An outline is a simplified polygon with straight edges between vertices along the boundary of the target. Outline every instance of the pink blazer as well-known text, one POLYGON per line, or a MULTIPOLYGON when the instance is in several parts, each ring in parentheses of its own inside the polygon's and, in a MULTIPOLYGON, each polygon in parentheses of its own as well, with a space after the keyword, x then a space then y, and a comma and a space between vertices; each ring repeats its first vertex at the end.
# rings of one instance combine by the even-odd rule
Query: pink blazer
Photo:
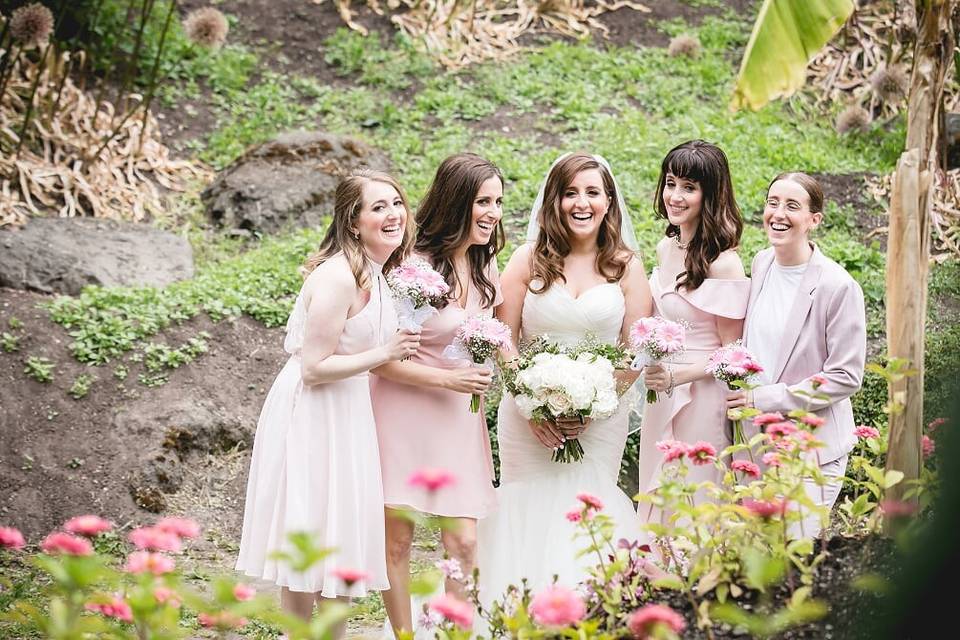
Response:
MULTIPOLYGON (((807 409, 827 420, 814 433, 826 446, 818 451, 821 464, 835 460, 850 452, 856 443, 855 426, 850 397, 860 389, 864 372, 866 352, 866 323, 863 293, 857 282, 838 264, 828 258, 814 245, 814 251, 801 282, 785 327, 778 359, 770 377, 776 382, 753 389, 754 406, 765 412, 786 412, 795 409, 807 409), (809 379, 816 374, 822 376, 828 381, 814 393, 809 379), (799 390, 826 396, 827 400, 817 400, 793 393, 799 390)), ((752 284, 743 335, 748 336, 747 330, 751 322, 763 322, 763 318, 754 317, 753 311, 767 272, 774 260, 774 250, 769 248, 758 253, 752 262, 751 275, 752 284)))

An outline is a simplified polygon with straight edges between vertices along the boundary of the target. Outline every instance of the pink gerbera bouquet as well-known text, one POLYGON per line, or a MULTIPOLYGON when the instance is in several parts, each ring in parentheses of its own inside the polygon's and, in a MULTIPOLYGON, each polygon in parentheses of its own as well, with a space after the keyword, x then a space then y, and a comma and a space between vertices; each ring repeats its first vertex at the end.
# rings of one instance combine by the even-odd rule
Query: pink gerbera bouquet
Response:
POLYGON ((446 298, 449 287, 442 275, 435 270, 423 259, 416 257, 410 257, 387 273, 386 279, 395 297, 399 323, 401 328, 415 331, 421 329, 424 322, 431 316, 438 313, 437 308, 446 298))
MULTIPOLYGON (((680 323, 665 319, 659 316, 641 318, 634 322, 630 329, 629 340, 631 350, 635 353, 635 357, 631 365, 631 369, 638 370, 682 353, 685 348, 685 327, 680 323)), ((647 389, 647 402, 652 403, 657 401, 657 392, 647 389)))
MULTIPOLYGON (((758 374, 762 372, 763 368, 753 355, 738 340, 715 351, 710 357, 705 371, 726 384, 729 390, 746 389, 750 387, 750 381, 758 374)), ((742 428, 741 420, 733 420, 734 444, 745 444, 745 439, 742 428)))
MULTIPOLYGON (((493 356, 498 350, 508 348, 512 345, 512 337, 510 328, 502 322, 493 318, 477 316, 466 319, 458 328, 453 342, 444 349, 443 355, 447 358, 466 361, 473 364, 493 367, 493 356)), ((471 396, 470 410, 478 413, 480 405, 480 397, 477 393, 471 396)))

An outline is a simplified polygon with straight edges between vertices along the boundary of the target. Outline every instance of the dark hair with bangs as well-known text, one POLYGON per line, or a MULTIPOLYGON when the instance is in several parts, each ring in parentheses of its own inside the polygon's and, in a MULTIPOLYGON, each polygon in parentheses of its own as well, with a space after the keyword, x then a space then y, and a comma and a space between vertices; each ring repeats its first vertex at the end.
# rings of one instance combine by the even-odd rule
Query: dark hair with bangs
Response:
MULTIPOLYGON (((700 219, 693 237, 688 241, 684 263, 685 270, 677 276, 676 290, 683 286, 687 291, 697 289, 707 277, 710 266, 723 251, 738 247, 743 227, 741 212, 736 202, 727 157, 718 146, 698 139, 683 143, 673 148, 663 160, 654 203, 657 216, 665 220, 669 219, 663 197, 667 175, 697 182, 702 192, 700 219)), ((668 223, 665 232, 666 237, 680 236, 679 226, 668 223)))

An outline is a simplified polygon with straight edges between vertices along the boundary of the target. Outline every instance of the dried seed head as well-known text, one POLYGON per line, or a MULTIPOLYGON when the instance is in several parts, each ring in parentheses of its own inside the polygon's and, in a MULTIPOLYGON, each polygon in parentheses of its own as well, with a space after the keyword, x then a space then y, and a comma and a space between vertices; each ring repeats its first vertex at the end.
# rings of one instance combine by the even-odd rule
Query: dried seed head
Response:
POLYGON ((37 2, 16 9, 12 14, 10 21, 10 32, 13 39, 21 43, 22 47, 29 48, 45 44, 53 29, 54 23, 53 13, 45 6, 37 2))
POLYGON ((684 34, 672 38, 669 44, 668 51, 669 55, 676 57, 679 56, 696 57, 700 54, 701 48, 701 44, 697 37, 690 35, 684 34))
POLYGON ((873 89, 877 96, 887 103, 898 103, 907 93, 909 85, 909 80, 906 74, 898 67, 892 67, 879 70, 871 77, 870 81, 873 89))
POLYGON ((865 131, 870 123, 871 117, 869 113, 859 105, 851 105, 844 110, 837 118, 835 126, 838 133, 842 135, 856 131, 865 131))
POLYGON ((219 49, 225 42, 229 27, 227 19, 218 9, 211 7, 207 7, 195 10, 188 14, 183 24, 188 39, 195 44, 212 49, 219 49))

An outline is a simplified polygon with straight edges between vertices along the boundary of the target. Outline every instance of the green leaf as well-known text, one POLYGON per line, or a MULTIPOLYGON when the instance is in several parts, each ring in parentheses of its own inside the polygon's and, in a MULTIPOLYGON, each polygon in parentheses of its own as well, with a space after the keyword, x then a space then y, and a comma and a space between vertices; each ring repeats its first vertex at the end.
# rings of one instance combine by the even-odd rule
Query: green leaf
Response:
POLYGON ((734 110, 744 107, 758 110, 773 99, 789 96, 804 85, 808 62, 833 36, 853 12, 853 0, 764 0, 745 51, 735 86, 731 106, 734 110))
POLYGON ((899 483, 903 479, 904 475, 902 471, 892 469, 887 471, 884 478, 883 488, 888 489, 899 483))

